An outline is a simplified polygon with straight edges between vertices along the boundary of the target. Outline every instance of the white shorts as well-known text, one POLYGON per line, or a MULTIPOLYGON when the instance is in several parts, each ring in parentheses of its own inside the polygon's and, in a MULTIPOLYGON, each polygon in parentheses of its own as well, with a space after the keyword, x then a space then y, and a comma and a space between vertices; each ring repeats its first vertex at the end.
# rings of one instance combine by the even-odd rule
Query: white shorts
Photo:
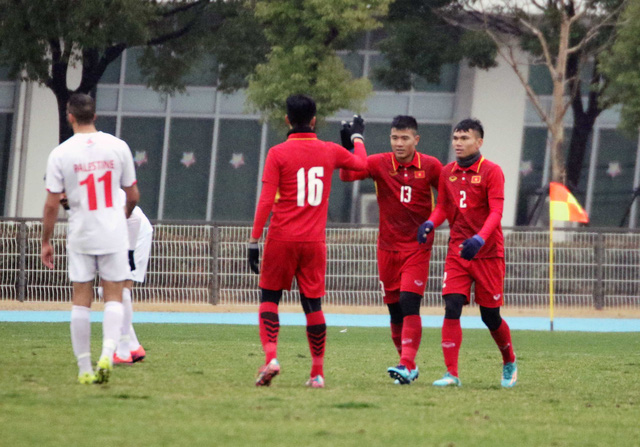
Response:
POLYGON ((152 245, 152 233, 150 233, 143 238, 138 240, 134 252, 134 259, 136 270, 131 271, 127 279, 132 280, 139 283, 143 283, 145 279, 152 245))
POLYGON ((125 250, 119 252, 100 255, 94 255, 78 253, 71 250, 67 250, 69 277, 72 282, 88 282, 94 280, 97 272, 102 280, 117 282, 126 280, 130 274, 127 251, 125 250))

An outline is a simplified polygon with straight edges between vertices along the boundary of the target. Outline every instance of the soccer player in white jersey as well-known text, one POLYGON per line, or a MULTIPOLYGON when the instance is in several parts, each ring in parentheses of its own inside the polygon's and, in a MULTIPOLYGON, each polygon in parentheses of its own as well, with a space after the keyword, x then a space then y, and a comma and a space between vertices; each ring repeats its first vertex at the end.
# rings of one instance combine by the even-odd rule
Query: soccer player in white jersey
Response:
MULTIPOLYGON (((124 315, 120 340, 113 358, 113 364, 130 364, 144 360, 146 354, 144 349, 139 342, 132 324, 133 313, 132 302, 132 291, 134 282, 143 283, 145 279, 151 250, 153 229, 149 220, 140 208, 136 206, 127 220, 129 247, 129 264, 131 272, 124 285, 122 299, 124 315)), ((124 190, 120 190, 120 199, 124 205, 126 197, 124 190)))
POLYGON ((126 219, 135 207, 139 197, 132 154, 126 142, 95 129, 95 101, 87 94, 72 94, 67 105, 67 118, 74 131, 74 135, 54 149, 48 157, 46 179, 47 196, 43 212, 41 259, 47 268, 54 269, 54 252, 51 240, 62 193, 66 193, 69 209, 67 248, 69 277, 73 285, 72 309, 70 326, 73 350, 79 367, 78 381, 82 384, 107 382, 113 367, 112 359, 120 336, 123 317, 122 293, 124 284, 130 273, 127 256, 129 246, 126 219), (94 374, 90 353, 90 308, 93 295, 92 285, 97 271, 100 275, 104 289, 104 307, 102 352, 94 374), (126 206, 119 206, 118 188, 124 189, 126 196, 126 206))

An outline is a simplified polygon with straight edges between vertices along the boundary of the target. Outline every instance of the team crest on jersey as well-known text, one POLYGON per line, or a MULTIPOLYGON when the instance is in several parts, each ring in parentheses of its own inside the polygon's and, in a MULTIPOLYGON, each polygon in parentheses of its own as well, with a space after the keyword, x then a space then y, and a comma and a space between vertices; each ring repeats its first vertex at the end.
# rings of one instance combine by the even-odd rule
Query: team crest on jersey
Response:
POLYGON ((425 171, 415 171, 415 178, 425 178, 425 171))
POLYGON ((481 183, 481 176, 479 175, 475 175, 471 177, 471 183, 473 184, 477 184, 481 183))
POLYGON ((449 179, 449 181, 454 182, 458 179, 457 178, 456 176, 450 176, 449 179))

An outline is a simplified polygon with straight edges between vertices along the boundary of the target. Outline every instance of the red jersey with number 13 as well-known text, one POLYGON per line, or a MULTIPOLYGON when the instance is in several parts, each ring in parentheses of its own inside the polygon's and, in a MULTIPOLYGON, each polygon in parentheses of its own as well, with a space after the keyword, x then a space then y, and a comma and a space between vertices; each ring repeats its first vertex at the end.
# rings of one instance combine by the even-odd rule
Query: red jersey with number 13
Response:
POLYGON ((365 160, 351 153, 336 143, 319 140, 315 133, 295 133, 290 135, 286 141, 271 148, 267 154, 262 181, 278 187, 268 232, 268 238, 273 240, 310 242, 325 241, 325 235, 329 198, 333 171, 337 168, 360 170, 365 169, 365 160))

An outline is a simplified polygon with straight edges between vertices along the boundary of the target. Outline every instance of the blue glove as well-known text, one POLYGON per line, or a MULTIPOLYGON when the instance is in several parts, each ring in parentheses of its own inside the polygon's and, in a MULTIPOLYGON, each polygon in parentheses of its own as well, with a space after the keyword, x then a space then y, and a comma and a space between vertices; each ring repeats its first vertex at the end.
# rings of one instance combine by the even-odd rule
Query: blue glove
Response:
POLYGON ((460 245, 461 250, 460 255, 463 259, 471 261, 476 255, 485 242, 479 235, 474 235, 473 237, 466 240, 460 245))
POLYGON ((428 233, 429 233, 434 230, 434 223, 429 220, 427 220, 419 226, 419 227, 417 235, 417 239, 420 244, 426 243, 428 233))

